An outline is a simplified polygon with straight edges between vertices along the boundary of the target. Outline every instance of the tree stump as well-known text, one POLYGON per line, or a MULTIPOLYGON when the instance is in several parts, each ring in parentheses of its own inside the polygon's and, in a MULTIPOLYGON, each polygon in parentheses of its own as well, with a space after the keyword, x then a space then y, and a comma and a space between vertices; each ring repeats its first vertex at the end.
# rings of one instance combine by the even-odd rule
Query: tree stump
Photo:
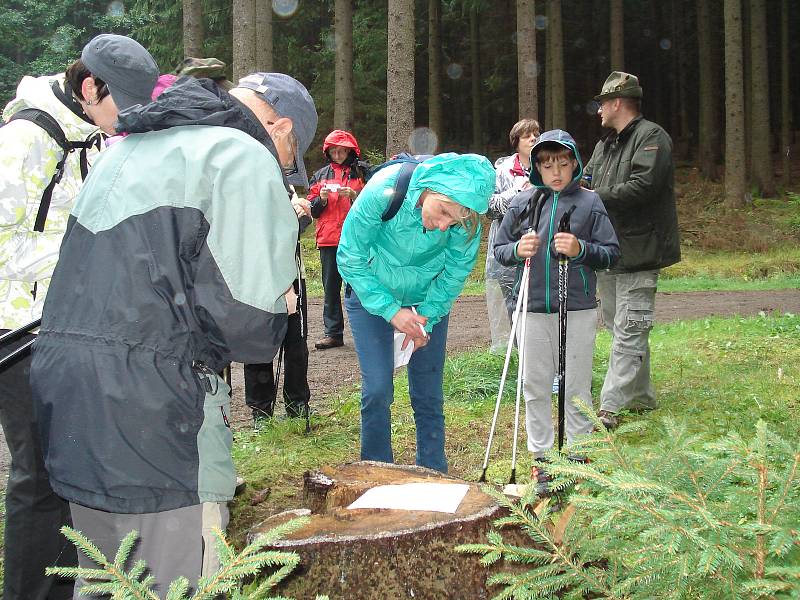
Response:
MULTIPOLYGON (((475 484, 420 467, 363 461, 306 473, 304 477, 304 498, 311 515, 310 523, 276 544, 275 548, 297 552, 302 562, 276 592, 299 599, 314 598, 316 594, 328 594, 331 600, 351 600, 416 598, 421 599, 485 599, 491 596, 485 585, 489 570, 479 564, 479 555, 456 553, 454 548, 460 544, 484 542, 493 521, 501 515, 501 508, 475 484), (420 482, 468 484, 469 488, 456 513, 383 509, 346 509, 349 505, 369 489, 381 485, 415 483, 420 482)), ((288 511, 265 520, 250 532, 251 537, 299 515, 301 511, 288 511)))

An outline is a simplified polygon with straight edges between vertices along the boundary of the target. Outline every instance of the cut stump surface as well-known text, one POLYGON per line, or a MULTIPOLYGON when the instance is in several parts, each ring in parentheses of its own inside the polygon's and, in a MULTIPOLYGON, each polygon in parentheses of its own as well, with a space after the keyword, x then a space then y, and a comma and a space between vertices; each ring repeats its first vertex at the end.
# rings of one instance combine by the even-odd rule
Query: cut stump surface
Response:
MULTIPOLYGON (((478 556, 454 552, 459 544, 484 542, 494 519, 499 517, 502 509, 475 484, 420 467, 363 461, 305 474, 304 497, 312 518, 307 525, 276 544, 276 548, 298 552, 302 563, 278 590, 282 594, 299 599, 314 598, 316 594, 327 594, 331 600, 386 599, 485 599, 491 596, 484 583, 490 571, 480 565, 478 556), (455 513, 382 509, 347 509, 349 505, 369 489, 383 485, 416 483, 421 482, 468 484, 469 490, 455 513)), ((251 535, 268 530, 298 514, 294 510, 272 517, 253 529, 251 535)))

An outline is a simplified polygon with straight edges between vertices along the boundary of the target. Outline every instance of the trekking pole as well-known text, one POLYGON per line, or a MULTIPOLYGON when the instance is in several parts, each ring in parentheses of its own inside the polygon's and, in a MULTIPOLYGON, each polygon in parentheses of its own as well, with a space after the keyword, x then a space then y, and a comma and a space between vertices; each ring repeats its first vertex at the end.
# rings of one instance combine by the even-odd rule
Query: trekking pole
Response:
MULTIPOLYGON (((558 374, 558 451, 562 450, 564 436, 565 414, 565 381, 566 359, 567 329, 567 306, 569 261, 568 256, 558 253, 558 285, 559 307, 558 317, 559 323, 559 351, 558 374)), ((576 206, 573 205, 562 217, 559 223, 558 232, 570 232, 570 217, 576 206)))
MULTIPOLYGON (((498 392, 491 426, 484 459, 481 476, 478 482, 486 482, 486 474, 488 466, 490 452, 495 430, 500 407, 501 400, 504 389, 512 352, 518 319, 523 300, 523 294, 519 292, 512 319, 511 328, 498 392)), ((529 276, 529 262, 525 267, 520 282, 520 286, 527 285, 527 279, 529 276)))
POLYGON ((509 484, 516 484, 516 464, 519 426, 519 417, 521 401, 524 389, 525 373, 525 363, 526 347, 525 340, 527 325, 526 315, 529 292, 530 264, 530 258, 526 259, 525 268, 527 276, 523 277, 525 286, 520 294, 523 298, 521 305, 520 311, 517 317, 517 324, 518 370, 515 403, 513 437, 512 452, 511 475, 509 479, 509 484))
MULTIPOLYGON (((10 344, 25 336, 41 325, 41 318, 8 332, 0 336, 0 346, 6 344, 10 344)), ((21 346, 0 359, 0 372, 7 366, 11 364, 18 358, 30 351, 31 347, 35 340, 30 340, 21 346)))
MULTIPOLYGON (((523 294, 519 292, 517 298, 517 302, 512 317, 511 329, 495 407, 480 478, 478 482, 485 483, 490 453, 500 407, 501 400, 504 389, 512 351, 519 315, 526 310, 526 306, 523 302, 523 294)), ((531 197, 528 209, 521 214, 520 221, 527 218, 529 222, 529 231, 537 231, 541 212, 545 197, 543 193, 537 190, 531 197), (534 225, 530 227, 531 216, 534 216, 534 225), (535 202, 535 209, 531 209, 535 202)), ((530 261, 526 260, 520 280, 520 290, 527 289, 530 271, 530 261)))

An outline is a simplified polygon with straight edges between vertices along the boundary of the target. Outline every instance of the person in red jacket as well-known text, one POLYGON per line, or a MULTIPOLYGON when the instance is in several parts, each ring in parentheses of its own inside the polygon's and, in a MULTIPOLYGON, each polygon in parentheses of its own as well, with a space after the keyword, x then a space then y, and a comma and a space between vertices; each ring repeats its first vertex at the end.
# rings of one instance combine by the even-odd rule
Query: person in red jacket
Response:
POLYGON ((320 252, 324 303, 323 315, 325 336, 314 344, 316 348, 321 350, 343 346, 344 321, 341 299, 342 280, 336 262, 336 254, 344 220, 353 202, 365 184, 366 164, 360 161, 360 151, 357 141, 351 133, 341 130, 334 130, 326 136, 323 145, 323 152, 330 163, 314 173, 307 198, 311 203, 311 214, 316 220, 316 242, 320 252))

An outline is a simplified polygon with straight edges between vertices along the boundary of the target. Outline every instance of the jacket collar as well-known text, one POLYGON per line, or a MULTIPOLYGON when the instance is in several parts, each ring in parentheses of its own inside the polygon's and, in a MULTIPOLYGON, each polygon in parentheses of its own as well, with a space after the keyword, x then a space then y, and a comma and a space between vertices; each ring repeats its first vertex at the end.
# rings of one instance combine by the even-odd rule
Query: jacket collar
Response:
MULTIPOLYGON (((117 131, 124 131, 130 133, 143 133, 181 126, 220 126, 229 127, 242 131, 255 139, 267 148, 275 158, 280 163, 275 145, 266 130, 253 112, 241 102, 221 88, 212 80, 204 78, 184 77, 177 81, 154 101, 144 106, 138 106, 120 113, 116 126, 117 131)), ((284 174, 284 185, 288 188, 288 183, 284 174)))
POLYGON ((637 126, 643 119, 643 115, 636 116, 618 135, 613 129, 604 139, 605 143, 623 143, 630 137, 637 126))

